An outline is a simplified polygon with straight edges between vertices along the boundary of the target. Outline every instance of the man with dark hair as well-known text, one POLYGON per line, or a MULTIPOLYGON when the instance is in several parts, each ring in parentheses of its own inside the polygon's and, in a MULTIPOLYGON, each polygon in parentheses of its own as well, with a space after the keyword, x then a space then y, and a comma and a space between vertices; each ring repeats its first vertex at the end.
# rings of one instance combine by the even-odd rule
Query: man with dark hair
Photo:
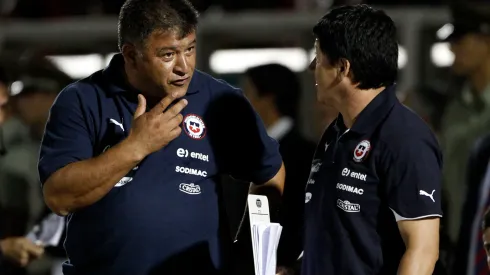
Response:
POLYGON ((340 112, 337 119, 326 129, 315 154, 306 190, 305 229, 305 239, 302 275, 325 274, 409 274, 425 275, 432 274, 438 257, 439 243, 439 220, 442 215, 441 206, 441 155, 436 139, 426 124, 398 101, 395 92, 398 56, 395 24, 385 13, 365 5, 337 7, 328 13, 314 26, 316 57, 311 67, 315 70, 318 102, 331 105, 340 112))
POLYGON ((285 174, 277 142, 268 136, 262 122, 240 90, 195 69, 197 13, 188 0, 128 0, 121 8, 119 20, 119 45, 121 53, 114 56, 107 68, 67 87, 60 93, 52 107, 40 151, 39 172, 47 205, 56 213, 68 216, 65 246, 69 259, 64 265, 64 274, 116 275, 155 274, 228 274, 231 240, 221 206, 222 197, 216 181, 223 173, 253 183, 252 192, 276 190, 276 195, 282 192, 285 174))
POLYGON ((283 226, 282 236, 279 244, 277 261, 279 266, 293 267, 302 250, 302 230, 304 207, 304 199, 303 195, 310 170, 310 165, 315 149, 315 144, 307 139, 299 132, 298 113, 301 97, 301 84, 296 74, 286 67, 278 64, 268 64, 250 68, 245 72, 243 82, 244 92, 254 108, 262 119, 270 136, 276 139, 280 145, 280 150, 287 173, 283 198, 283 208, 281 212, 280 222, 283 226))
POLYGON ((288 117, 296 121, 298 117, 299 102, 301 98, 301 84, 295 73, 285 66, 278 64, 267 64, 247 69, 244 75, 244 91, 247 97, 261 116, 266 126, 270 126, 276 122, 276 117, 288 117), (267 114, 265 110, 259 111, 260 108, 275 111, 267 114))

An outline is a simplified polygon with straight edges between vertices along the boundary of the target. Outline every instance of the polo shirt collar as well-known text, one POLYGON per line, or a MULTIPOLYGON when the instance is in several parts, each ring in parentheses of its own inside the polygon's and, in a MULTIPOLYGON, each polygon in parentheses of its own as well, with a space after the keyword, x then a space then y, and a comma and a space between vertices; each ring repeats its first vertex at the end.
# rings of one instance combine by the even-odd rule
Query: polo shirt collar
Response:
MULTIPOLYGON (((125 92, 130 92, 139 93, 136 89, 129 84, 125 75, 124 70, 124 59, 121 53, 118 53, 113 56, 109 64, 103 71, 103 75, 109 79, 108 84, 109 92, 115 94, 125 92)), ((195 94, 195 93, 199 92, 198 87, 199 85, 197 84, 199 76, 202 73, 197 70, 195 70, 187 91, 187 95, 195 94)))
MULTIPOLYGON (((377 127, 388 114, 398 100, 396 93, 396 87, 397 86, 393 85, 388 87, 378 94, 361 112, 358 116, 352 127, 349 131, 355 133, 364 134, 373 129, 377 127)), ((339 131, 343 131, 347 130, 347 129, 344 123, 342 115, 341 116, 340 112, 335 122, 335 128, 339 131)))

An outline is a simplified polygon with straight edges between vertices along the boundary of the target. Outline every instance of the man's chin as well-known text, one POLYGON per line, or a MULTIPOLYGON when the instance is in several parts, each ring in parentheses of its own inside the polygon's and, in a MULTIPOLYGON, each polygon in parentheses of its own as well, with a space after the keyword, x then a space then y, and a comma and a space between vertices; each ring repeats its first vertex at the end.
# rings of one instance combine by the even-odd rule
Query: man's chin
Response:
POLYGON ((177 93, 177 98, 180 98, 185 96, 187 92, 188 88, 188 85, 184 85, 182 86, 174 86, 169 89, 169 93, 177 93))

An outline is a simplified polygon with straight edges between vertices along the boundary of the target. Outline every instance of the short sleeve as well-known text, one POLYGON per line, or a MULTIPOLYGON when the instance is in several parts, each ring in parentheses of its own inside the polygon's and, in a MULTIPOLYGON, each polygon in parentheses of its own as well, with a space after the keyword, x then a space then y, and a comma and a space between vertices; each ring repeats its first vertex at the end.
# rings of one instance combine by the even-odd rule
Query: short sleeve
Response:
POLYGON ((276 140, 268 136, 264 124, 247 99, 246 99, 241 91, 236 89, 229 92, 222 93, 216 96, 212 101, 209 107, 209 117, 207 118, 210 140, 217 153, 217 159, 224 172, 237 179, 260 184, 267 182, 275 176, 279 170, 282 164, 282 160, 279 150, 279 145, 276 140))
POLYGON ((441 189, 442 175, 442 156, 439 148, 435 140, 421 139, 416 140, 408 140, 405 142, 399 142, 399 146, 395 148, 387 148, 386 157, 383 168, 386 173, 386 194, 389 206, 393 212, 397 221, 404 220, 411 220, 420 219, 428 217, 442 217, 441 189))
POLYGON ((42 184, 56 171, 71 163, 91 158, 93 154, 93 143, 89 132, 88 121, 85 119, 80 98, 77 87, 73 85, 64 89, 58 96, 51 108, 41 145, 38 167, 40 180, 42 184))

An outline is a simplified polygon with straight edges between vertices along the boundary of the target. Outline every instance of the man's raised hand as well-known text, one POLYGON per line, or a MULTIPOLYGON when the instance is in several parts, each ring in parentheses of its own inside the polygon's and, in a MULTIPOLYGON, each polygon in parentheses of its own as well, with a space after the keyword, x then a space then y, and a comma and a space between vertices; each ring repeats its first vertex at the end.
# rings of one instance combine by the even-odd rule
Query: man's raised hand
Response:
POLYGON ((170 104, 176 99, 174 95, 168 95, 155 105, 150 111, 146 112, 146 100, 144 96, 140 94, 138 96, 138 106, 134 114, 134 117, 130 133, 128 139, 136 145, 135 149, 144 156, 145 156, 159 150, 179 136, 182 130, 180 126, 183 119, 181 112, 187 104, 187 100, 183 99, 178 102, 169 108, 170 104))

